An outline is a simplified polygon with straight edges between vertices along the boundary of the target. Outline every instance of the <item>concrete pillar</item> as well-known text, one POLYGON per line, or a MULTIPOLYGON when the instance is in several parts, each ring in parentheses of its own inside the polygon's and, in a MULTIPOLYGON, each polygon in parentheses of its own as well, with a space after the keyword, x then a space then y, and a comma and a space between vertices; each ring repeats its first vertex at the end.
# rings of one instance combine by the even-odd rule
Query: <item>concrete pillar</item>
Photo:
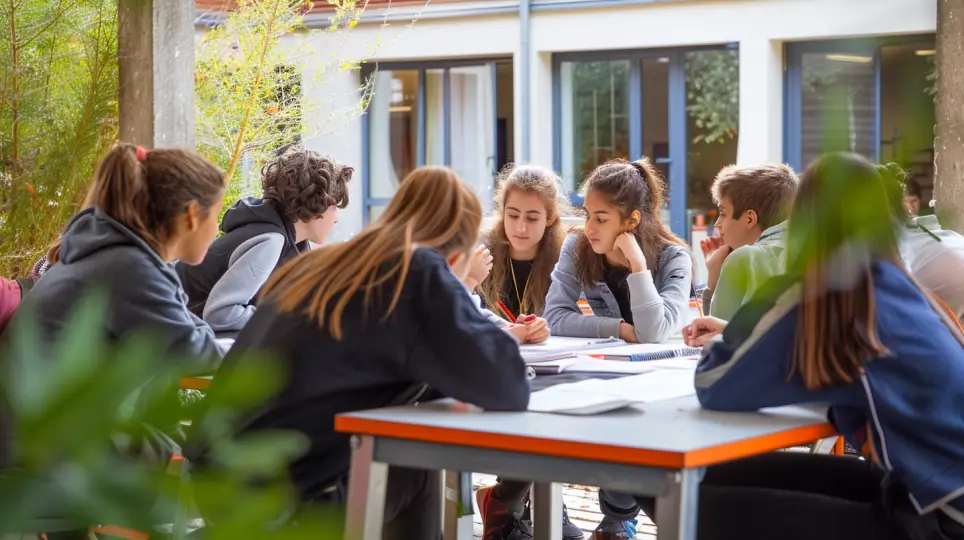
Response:
POLYGON ((783 43, 761 37, 743 40, 739 44, 740 66, 740 90, 739 94, 740 112, 739 138, 737 156, 737 163, 741 165, 751 165, 769 162, 783 162, 783 64, 783 43))
POLYGON ((937 44, 938 94, 936 105, 935 174, 935 186, 936 212, 943 227, 964 233, 964 99, 960 90, 964 87, 964 0, 940 0, 938 7, 937 44))
POLYGON ((120 139, 149 147, 194 147, 195 112, 194 107, 194 1, 189 0, 118 0, 119 93, 120 139))

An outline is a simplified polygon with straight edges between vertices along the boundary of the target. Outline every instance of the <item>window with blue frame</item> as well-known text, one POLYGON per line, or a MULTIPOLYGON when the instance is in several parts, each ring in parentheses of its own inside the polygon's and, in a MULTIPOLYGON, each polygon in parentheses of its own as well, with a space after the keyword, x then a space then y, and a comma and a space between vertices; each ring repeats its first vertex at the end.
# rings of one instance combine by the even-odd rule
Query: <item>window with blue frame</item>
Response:
POLYGON ((669 186, 666 206, 661 216, 678 235, 688 239, 694 223, 713 223, 717 210, 710 196, 710 186, 720 168, 735 162, 739 127, 739 52, 735 45, 691 49, 620 51, 558 54, 554 58, 555 167, 569 188, 574 205, 582 203, 578 190, 588 174, 597 166, 613 158, 638 159, 645 154, 660 170, 669 186))
POLYGON ((450 166, 471 186, 487 208, 491 207, 495 175, 501 167, 512 159, 513 104, 511 60, 474 60, 407 63, 385 63, 365 68, 363 77, 374 77, 373 91, 367 112, 362 120, 364 153, 363 184, 366 223, 377 219, 407 174, 419 166, 436 164, 450 166))
POLYGON ((786 99, 785 160, 799 171, 824 151, 848 151, 858 153, 878 162, 896 162, 909 171, 909 181, 919 184, 924 200, 930 199, 933 185, 933 154, 935 46, 934 35, 796 43, 787 45, 786 99))

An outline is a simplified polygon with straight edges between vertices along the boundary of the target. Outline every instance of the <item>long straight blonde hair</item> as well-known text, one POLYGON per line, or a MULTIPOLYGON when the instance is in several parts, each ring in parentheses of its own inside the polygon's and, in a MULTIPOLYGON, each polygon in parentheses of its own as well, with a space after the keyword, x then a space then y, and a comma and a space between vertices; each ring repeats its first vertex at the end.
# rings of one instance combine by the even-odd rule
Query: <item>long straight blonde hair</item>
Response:
MULTIPOLYGON (((510 243, 505 231, 505 206, 508 194, 513 191, 538 194, 545 204, 546 216, 546 227, 530 271, 528 283, 520 303, 520 309, 522 313, 542 315, 550 283, 550 275, 558 260, 566 231, 562 216, 570 213, 570 207, 562 192, 561 182, 556 174, 550 170, 536 166, 514 166, 505 170, 501 176, 495 198, 497 219, 493 227, 484 235, 483 240, 493 256, 493 265, 489 277, 479 286, 479 291, 488 306, 494 306, 501 300, 503 287, 509 272, 509 253, 510 243)), ((505 318, 501 310, 492 310, 505 318)))
POLYGON ((373 293, 386 283, 392 282, 393 296, 383 316, 388 317, 396 307, 409 269, 412 255, 416 247, 434 248, 447 257, 458 253, 466 257, 478 238, 482 217, 481 206, 477 197, 452 170, 444 167, 433 166, 418 168, 406 177, 381 217, 355 237, 344 243, 325 246, 299 256, 274 273, 264 289, 263 297, 270 297, 280 312, 300 312, 313 319, 336 339, 343 338, 342 314, 349 302, 359 293, 363 295, 366 308, 371 305, 373 293))

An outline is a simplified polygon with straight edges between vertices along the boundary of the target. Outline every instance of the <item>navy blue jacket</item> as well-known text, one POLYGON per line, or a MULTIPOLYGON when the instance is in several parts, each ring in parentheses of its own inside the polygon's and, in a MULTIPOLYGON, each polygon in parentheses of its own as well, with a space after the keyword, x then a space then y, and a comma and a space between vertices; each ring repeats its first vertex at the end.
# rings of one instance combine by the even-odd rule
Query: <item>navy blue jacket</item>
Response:
POLYGON ((939 509, 964 526, 964 351, 958 326, 909 279, 903 270, 887 262, 874 262, 873 272, 878 336, 890 354, 868 360, 859 379, 851 383, 809 391, 795 372, 789 379, 801 291, 798 281, 788 275, 772 279, 738 312, 723 333, 722 339, 708 347, 698 368, 695 380, 699 401, 707 409, 730 411, 750 411, 765 407, 810 403, 829 404, 829 419, 843 436, 872 462, 885 469, 906 485, 912 503, 921 515, 939 509))

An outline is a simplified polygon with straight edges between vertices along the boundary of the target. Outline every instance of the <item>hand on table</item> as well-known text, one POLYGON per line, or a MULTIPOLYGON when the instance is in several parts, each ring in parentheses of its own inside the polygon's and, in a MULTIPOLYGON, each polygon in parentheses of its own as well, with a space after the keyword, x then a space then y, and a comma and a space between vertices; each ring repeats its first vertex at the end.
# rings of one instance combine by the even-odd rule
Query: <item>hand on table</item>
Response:
POLYGON ((630 324, 625 322, 621 322, 619 329, 619 338, 628 343, 639 343, 638 337, 637 337, 634 326, 630 324))
POLYGON ((714 317, 702 317, 694 320, 688 325, 683 328, 682 333, 683 339, 687 346, 694 347, 701 347, 714 338, 722 333, 726 326, 727 322, 714 317))
POLYGON ((547 321, 534 315, 520 315, 516 322, 506 327, 506 331, 514 337, 518 342, 526 344, 533 344, 545 342, 548 338, 550 333, 547 321))

